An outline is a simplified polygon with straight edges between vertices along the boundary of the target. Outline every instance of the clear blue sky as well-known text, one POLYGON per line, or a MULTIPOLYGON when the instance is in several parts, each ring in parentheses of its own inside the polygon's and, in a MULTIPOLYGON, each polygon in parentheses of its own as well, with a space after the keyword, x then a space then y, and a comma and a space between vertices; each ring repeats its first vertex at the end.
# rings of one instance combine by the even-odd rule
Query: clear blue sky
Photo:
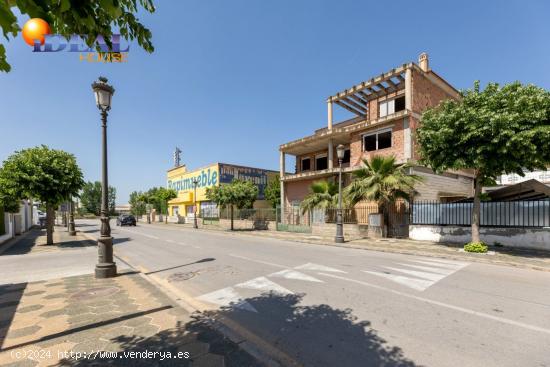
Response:
POLYGON ((0 73, 0 161, 16 150, 41 144, 75 153, 87 180, 100 180, 100 120, 89 84, 100 75, 107 76, 116 89, 109 121, 110 184, 118 189, 117 203, 126 203, 130 192, 165 184, 165 171, 172 165, 171 156, 176 145, 183 149, 183 161, 191 169, 218 161, 278 170, 278 145, 306 135, 327 124, 325 97, 406 62, 415 61, 421 52, 428 51, 432 68, 458 88, 471 87, 473 80, 507 82, 518 80, 549 88, 550 40, 550 1, 462 1, 458 2, 426 1, 295 1, 225 0, 157 1, 157 13, 142 14, 141 19, 152 31, 156 51, 149 55, 132 43, 128 63, 111 65, 80 62, 76 53, 33 54, 20 36, 7 44, 7 54, 13 68, 9 74, 0 73))

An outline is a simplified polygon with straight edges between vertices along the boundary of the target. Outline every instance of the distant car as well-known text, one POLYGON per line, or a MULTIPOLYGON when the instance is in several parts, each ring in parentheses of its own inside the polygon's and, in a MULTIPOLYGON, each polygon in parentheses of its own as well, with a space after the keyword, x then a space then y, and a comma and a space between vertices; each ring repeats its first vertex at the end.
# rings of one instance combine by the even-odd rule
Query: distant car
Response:
POLYGON ((132 215, 121 215, 117 217, 117 220, 116 225, 119 226, 126 226, 124 225, 136 226, 136 220, 134 216, 132 215))

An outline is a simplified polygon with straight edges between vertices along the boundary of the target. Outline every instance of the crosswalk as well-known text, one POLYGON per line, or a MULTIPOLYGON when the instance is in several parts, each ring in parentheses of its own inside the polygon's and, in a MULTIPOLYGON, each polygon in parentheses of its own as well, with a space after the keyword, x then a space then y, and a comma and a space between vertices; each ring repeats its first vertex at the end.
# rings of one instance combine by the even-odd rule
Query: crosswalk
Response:
POLYGON ((447 260, 433 259, 427 259, 425 260, 412 260, 406 263, 398 263, 399 267, 391 266, 382 266, 382 270, 375 271, 369 270, 363 270, 364 273, 384 278, 409 288, 419 291, 423 291, 443 279, 468 265, 468 263, 447 260))
MULTIPOLYGON (((197 297, 197 300, 218 306, 225 307, 229 306, 252 312, 258 312, 255 308, 245 300, 247 298, 241 292, 245 290, 263 293, 274 293, 282 295, 294 294, 293 291, 277 283, 278 279, 284 279, 285 281, 302 282, 313 284, 325 283, 325 280, 319 279, 318 275, 340 274, 346 274, 347 271, 319 264, 307 263, 295 267, 291 267, 262 276, 257 277, 237 284, 210 292, 197 297)), ((419 258, 412 260, 396 262, 389 266, 378 266, 371 269, 360 269, 360 273, 383 279, 420 292, 425 290, 443 279, 465 267, 469 263, 448 260, 419 258)), ((334 278, 339 278, 335 275, 334 278)))

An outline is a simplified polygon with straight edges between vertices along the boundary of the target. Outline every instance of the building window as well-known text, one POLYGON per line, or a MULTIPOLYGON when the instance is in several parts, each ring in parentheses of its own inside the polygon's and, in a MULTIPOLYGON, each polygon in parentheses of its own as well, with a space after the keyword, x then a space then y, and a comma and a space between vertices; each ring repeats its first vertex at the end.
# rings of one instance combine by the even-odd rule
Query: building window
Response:
POLYGON ((323 170, 328 168, 328 161, 326 153, 321 155, 317 155, 315 158, 316 168, 314 169, 319 170, 323 170))
POLYGON ((344 156, 342 162, 343 164, 348 163, 350 163, 350 159, 351 153, 350 155, 350 150, 349 148, 344 151, 344 156))
POLYGON ((311 159, 309 158, 303 158, 301 162, 301 170, 304 171, 309 171, 311 168, 311 159))
POLYGON ((405 109, 405 98, 406 97, 402 96, 397 98, 380 102, 379 103, 379 117, 384 117, 403 110, 405 109))
POLYGON ((373 151, 392 147, 392 130, 383 130, 374 133, 368 134, 363 136, 363 151, 373 151))

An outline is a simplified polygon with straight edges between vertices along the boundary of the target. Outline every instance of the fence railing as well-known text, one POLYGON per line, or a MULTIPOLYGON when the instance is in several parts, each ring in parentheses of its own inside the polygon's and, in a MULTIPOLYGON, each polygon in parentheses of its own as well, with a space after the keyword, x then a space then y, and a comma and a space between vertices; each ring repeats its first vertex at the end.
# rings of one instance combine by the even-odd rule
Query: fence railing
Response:
MULTIPOLYGON (((348 224, 355 224, 368 225, 368 218, 369 214, 373 214, 379 212, 378 206, 374 205, 369 206, 350 208, 343 208, 342 213, 343 223, 348 224)), ((317 214, 317 216, 314 212, 314 223, 336 223, 338 209, 334 208, 330 208, 328 209, 324 209, 319 212, 325 215, 317 214)))
MULTIPOLYGON (((277 217, 276 209, 272 208, 246 209, 241 209, 233 208, 233 216, 234 220, 240 220, 263 221, 275 221, 277 217)), ((231 219, 231 208, 227 207, 223 209, 219 209, 219 219, 231 219)))
MULTIPOLYGON (((535 201, 495 201, 481 202, 480 213, 480 226, 489 227, 546 227, 550 226, 550 200, 537 200, 535 201)), ((441 225, 470 226, 473 207, 473 203, 469 202, 453 203, 445 203, 416 201, 411 206, 411 224, 428 225, 441 225)))

